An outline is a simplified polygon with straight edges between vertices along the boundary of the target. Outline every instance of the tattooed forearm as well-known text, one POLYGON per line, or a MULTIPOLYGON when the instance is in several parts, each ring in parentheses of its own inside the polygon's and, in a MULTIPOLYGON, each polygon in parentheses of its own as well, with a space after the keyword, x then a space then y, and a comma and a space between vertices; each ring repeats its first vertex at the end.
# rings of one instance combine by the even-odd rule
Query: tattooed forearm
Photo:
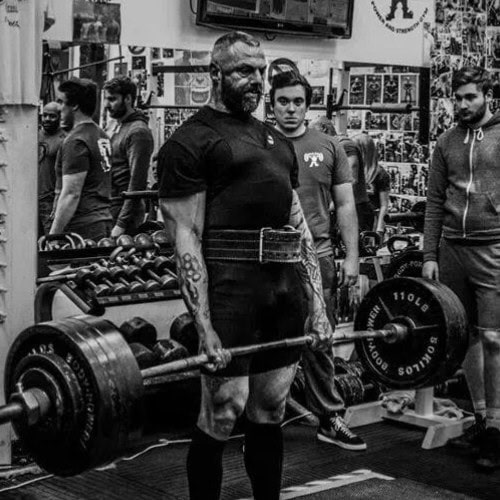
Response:
POLYGON ((200 298, 202 296, 201 289, 205 290, 208 282, 206 269, 198 257, 191 253, 186 252, 181 255, 176 255, 178 275, 181 292, 188 308, 193 315, 201 313, 204 318, 209 318, 209 310, 200 298))
POLYGON ((316 311, 323 311, 326 307, 324 302, 320 270, 318 261, 312 237, 306 222, 298 197, 294 191, 290 217, 290 224, 302 233, 301 246, 301 261, 298 267, 299 274, 309 299, 310 306, 316 311))

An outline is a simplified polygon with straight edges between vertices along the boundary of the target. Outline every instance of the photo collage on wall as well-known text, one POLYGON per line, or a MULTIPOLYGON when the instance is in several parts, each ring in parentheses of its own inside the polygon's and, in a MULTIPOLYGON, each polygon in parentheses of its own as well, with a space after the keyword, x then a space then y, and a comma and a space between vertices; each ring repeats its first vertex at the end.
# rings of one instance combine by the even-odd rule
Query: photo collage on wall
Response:
POLYGON ((436 23, 431 32, 433 43, 431 54, 431 122, 430 138, 432 145, 439 136, 453 125, 455 121, 452 91, 452 82, 453 72, 464 66, 477 65, 488 69, 491 73, 495 83, 494 98, 490 108, 494 113, 500 106, 500 2, 496 0, 436 0, 436 23))
POLYGON ((348 106, 360 105, 372 109, 352 110, 347 111, 347 133, 351 137, 360 133, 368 133, 376 143, 380 163, 389 173, 391 180, 391 188, 390 207, 392 211, 409 210, 417 198, 425 196, 428 167, 428 146, 419 144, 419 111, 404 113, 378 112, 377 107, 400 105, 419 106, 419 68, 392 66, 375 66, 373 67, 350 67, 348 97, 348 106))
MULTIPOLYGON (((418 97, 419 93, 418 84, 418 70, 408 67, 392 67, 378 66, 376 67, 353 67, 350 71, 348 94, 348 105, 376 106, 377 104, 406 105, 418 106, 418 97)), ((418 132, 419 128, 418 112, 404 113, 382 113, 369 110, 349 110, 347 127, 349 131, 412 132, 418 132)))

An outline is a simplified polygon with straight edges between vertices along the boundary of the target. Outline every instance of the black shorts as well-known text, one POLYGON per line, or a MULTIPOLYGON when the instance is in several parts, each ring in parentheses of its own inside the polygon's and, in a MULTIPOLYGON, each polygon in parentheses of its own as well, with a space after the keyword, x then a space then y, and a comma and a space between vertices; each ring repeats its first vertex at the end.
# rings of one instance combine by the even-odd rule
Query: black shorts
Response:
MULTIPOLYGON (((225 348, 261 343, 302 336, 304 332, 304 325, 306 316, 304 294, 296 268, 294 264, 276 264, 272 263, 262 264, 250 262, 208 261, 207 265, 209 281, 209 301, 212 323, 225 348)), ((293 364, 299 360, 303 348, 276 349, 247 356, 235 357, 225 369, 218 371, 213 375, 226 377, 241 376, 264 372, 293 364)), ((205 375, 213 372, 204 371, 205 375)))

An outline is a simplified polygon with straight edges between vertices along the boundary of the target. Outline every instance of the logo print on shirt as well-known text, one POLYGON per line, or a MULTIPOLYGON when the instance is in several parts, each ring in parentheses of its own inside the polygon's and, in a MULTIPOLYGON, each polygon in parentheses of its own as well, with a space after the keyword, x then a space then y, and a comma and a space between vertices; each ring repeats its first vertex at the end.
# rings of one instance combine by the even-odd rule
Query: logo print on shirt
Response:
POLYGON ((323 153, 319 153, 313 152, 311 153, 305 153, 304 156, 304 160, 307 165, 311 168, 315 167, 319 167, 321 165, 317 162, 323 162, 324 158, 324 157, 323 153))
POLYGON ((98 146, 101 157, 101 167, 105 173, 111 171, 111 144, 109 139, 101 138, 97 140, 98 146))
POLYGON ((267 136, 267 141, 270 146, 274 146, 275 142, 273 137, 270 135, 267 136))

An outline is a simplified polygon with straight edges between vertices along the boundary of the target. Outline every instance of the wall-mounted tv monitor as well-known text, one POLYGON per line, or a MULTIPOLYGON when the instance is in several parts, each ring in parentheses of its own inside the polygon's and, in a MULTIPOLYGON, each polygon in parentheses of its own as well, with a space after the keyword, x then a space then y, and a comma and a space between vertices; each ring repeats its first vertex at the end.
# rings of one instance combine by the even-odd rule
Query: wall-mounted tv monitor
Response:
POLYGON ((198 0, 196 24, 247 30, 255 30, 273 33, 304 35, 332 38, 350 38, 351 32, 354 0, 198 0))

